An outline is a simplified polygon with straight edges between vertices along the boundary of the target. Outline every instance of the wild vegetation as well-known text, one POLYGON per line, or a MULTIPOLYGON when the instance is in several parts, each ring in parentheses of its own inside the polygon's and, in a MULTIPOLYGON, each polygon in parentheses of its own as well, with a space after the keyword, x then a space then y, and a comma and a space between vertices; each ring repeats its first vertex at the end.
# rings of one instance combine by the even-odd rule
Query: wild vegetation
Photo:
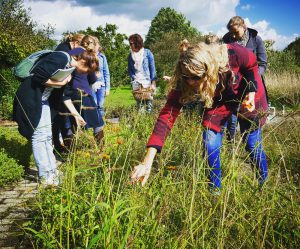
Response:
MULTIPOLYGON (((272 50, 272 41, 266 41, 269 60, 269 68, 265 76, 270 100, 279 113, 284 109, 287 115, 276 123, 267 125, 264 129, 264 146, 270 161, 270 177, 261 189, 257 183, 255 171, 247 162, 248 157, 238 136, 232 145, 225 141, 222 150, 223 189, 220 196, 213 196, 207 189, 207 165, 201 154, 202 139, 200 121, 197 115, 186 117, 182 113, 173 129, 162 152, 156 159, 150 180, 144 188, 138 185, 131 185, 129 177, 132 167, 138 164, 145 152, 145 145, 150 134, 159 111, 165 100, 165 83, 159 79, 160 97, 156 102, 153 116, 139 114, 134 110, 132 97, 126 74, 128 46, 124 41, 128 38, 123 34, 118 33, 115 25, 108 24, 104 27, 100 26, 94 30, 90 28, 82 32, 99 37, 105 50, 111 70, 113 88, 106 102, 107 117, 119 117, 120 124, 107 123, 105 127, 105 147, 100 151, 89 132, 78 130, 74 147, 68 155, 64 155, 65 161, 59 169, 63 174, 62 185, 56 189, 41 189, 36 199, 31 202, 32 210, 32 219, 23 224, 24 230, 36 248, 298 248, 300 243, 300 199, 299 195, 300 177, 300 143, 299 114, 300 93, 299 76, 299 38, 283 51, 272 50)), ((52 31, 50 27, 37 31, 37 26, 31 20, 29 11, 23 8, 21 0, 3 0, 0 6, 0 32, 6 35, 6 30, 11 30, 10 36, 14 45, 8 43, 5 35, 0 37, 0 59, 1 63, 0 76, 0 119, 7 119, 11 117, 12 102, 16 88, 20 84, 11 73, 11 67, 33 51, 53 47, 53 41, 49 38, 52 31), (19 36, 21 31, 30 34, 26 39, 19 36), (5 20, 6 29, 2 29, 5 20)), ((178 56, 178 43, 183 38, 187 38, 191 41, 202 41, 203 37, 184 16, 169 8, 161 10, 152 22, 147 38, 148 43, 155 56, 158 76, 171 75, 178 56), (168 17, 172 19, 173 27, 168 26, 168 17)), ((0 186, 17 180, 23 175, 23 167, 32 165, 30 144, 20 136, 15 128, 0 127, 0 186)))

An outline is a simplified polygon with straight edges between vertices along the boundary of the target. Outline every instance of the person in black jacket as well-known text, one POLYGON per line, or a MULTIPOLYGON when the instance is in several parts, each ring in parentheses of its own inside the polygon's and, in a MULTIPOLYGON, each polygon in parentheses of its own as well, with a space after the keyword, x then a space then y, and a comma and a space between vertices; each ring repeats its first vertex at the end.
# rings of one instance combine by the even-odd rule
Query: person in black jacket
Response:
MULTIPOLYGON (((262 38, 259 36, 257 31, 253 29, 247 27, 243 18, 239 16, 233 16, 229 21, 227 25, 228 32, 223 37, 223 42, 227 44, 232 43, 237 43, 242 46, 247 48, 253 52, 256 55, 259 68, 259 73, 264 83, 264 81, 263 75, 267 67, 267 56, 265 47, 262 38)), ((236 131, 237 117, 234 113, 228 121, 227 128, 229 132, 228 140, 233 140, 236 131)), ((264 84, 265 89, 267 95, 267 90, 264 84)), ((268 94, 267 97, 268 100, 268 94)))
MULTIPOLYGON (((14 103, 13 118, 18 124, 18 129, 21 135, 32 141, 33 156, 39 173, 39 179, 43 181, 45 185, 58 185, 58 175, 55 156, 53 152, 52 143, 51 118, 50 109, 52 105, 49 100, 54 88, 64 87, 71 79, 71 75, 62 81, 51 80, 51 76, 59 69, 64 69, 70 67, 74 67, 82 73, 86 73, 97 70, 98 66, 98 61, 94 53, 88 52, 82 48, 77 48, 77 52, 70 56, 64 52, 53 52, 40 60, 33 70, 32 75, 26 78, 19 87, 15 96, 14 103)), ((65 104, 75 119, 78 125, 85 125, 85 122, 75 108, 71 101, 66 101, 65 104)), ((62 96, 58 96, 56 102, 61 100, 62 96)))

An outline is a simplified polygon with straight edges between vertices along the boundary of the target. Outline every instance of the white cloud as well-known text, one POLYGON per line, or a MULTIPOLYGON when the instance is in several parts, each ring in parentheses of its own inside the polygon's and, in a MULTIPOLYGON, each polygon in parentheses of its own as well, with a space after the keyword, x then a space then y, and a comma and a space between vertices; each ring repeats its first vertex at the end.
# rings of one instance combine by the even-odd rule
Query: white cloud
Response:
MULTIPOLYGON (((94 28, 105 25, 106 23, 115 24, 119 27, 118 32, 129 35, 133 33, 139 33, 144 37, 147 33, 152 19, 161 7, 170 7, 183 14, 191 21, 192 25, 205 34, 209 32, 215 33, 219 36, 223 35, 227 32, 226 27, 227 22, 231 17, 236 15, 236 9, 239 4, 240 0, 189 0, 188 2, 185 0, 157 0, 150 1, 146 0, 118 2, 118 9, 109 7, 115 2, 108 2, 109 6, 105 4, 89 6, 81 6, 77 4, 75 0, 57 0, 53 1, 37 0, 24 0, 25 7, 30 7, 33 19, 42 25, 50 24, 55 27, 55 39, 60 40, 62 32, 84 30, 88 27, 94 28), (115 14, 117 10, 119 14, 115 14)), ((263 20, 251 25, 250 19, 245 19, 248 26, 257 29, 263 39, 271 39, 275 41, 274 49, 282 49, 295 39, 296 34, 289 37, 278 34, 275 29, 271 28, 268 22, 263 20)), ((249 8, 251 7, 248 3, 244 8, 249 8)))
POLYGON ((275 41, 274 46, 273 44, 274 49, 281 50, 285 48, 288 44, 295 40, 295 38, 300 35, 298 34, 294 34, 291 36, 286 36, 278 34, 276 30, 270 27, 270 23, 265 20, 258 21, 257 23, 251 24, 250 20, 249 19, 245 19, 245 21, 248 27, 253 28, 257 30, 259 35, 261 36, 263 40, 271 40, 275 41))
POLYGON ((118 25, 118 32, 129 35, 133 33, 139 33, 144 36, 147 33, 150 26, 150 20, 134 20, 126 15, 97 15, 91 7, 77 6, 72 3, 72 2, 60 0, 56 1, 33 1, 27 0, 24 5, 31 8, 31 12, 33 19, 41 25, 47 25, 48 23, 55 27, 55 39, 60 40, 62 33, 68 31, 72 32, 73 31, 84 30, 89 27, 94 29, 99 26, 108 23, 118 25))
POLYGON ((245 10, 249 10, 253 7, 249 4, 247 4, 240 7, 242 8, 240 9, 245 10))

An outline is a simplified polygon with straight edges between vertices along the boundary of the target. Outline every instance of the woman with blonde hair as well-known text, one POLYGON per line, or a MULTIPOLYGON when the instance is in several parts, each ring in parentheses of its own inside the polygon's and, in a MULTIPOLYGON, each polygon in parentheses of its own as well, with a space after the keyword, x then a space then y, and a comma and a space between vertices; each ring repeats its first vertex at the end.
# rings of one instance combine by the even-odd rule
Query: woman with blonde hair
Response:
POLYGON ((98 57, 99 61, 99 73, 97 76, 97 80, 99 83, 97 86, 96 83, 94 89, 95 94, 94 98, 98 108, 101 116, 104 117, 104 109, 105 97, 109 95, 110 91, 110 73, 106 57, 104 53, 102 52, 102 48, 99 39, 96 37, 94 37, 96 44, 96 53, 98 57))
POLYGON ((220 151, 222 144, 222 129, 225 124, 232 113, 238 112, 239 122, 243 136, 243 140, 246 144, 246 150, 250 155, 251 160, 257 167, 259 171, 259 180, 262 185, 267 178, 268 173, 266 157, 262 147, 261 132, 261 128, 266 119, 267 104, 265 91, 260 77, 258 71, 258 66, 255 55, 245 48, 237 44, 231 44, 225 45, 200 43, 193 46, 189 45, 185 51, 182 51, 176 66, 175 73, 170 83, 171 89, 166 103, 159 116, 147 145, 148 149, 145 157, 142 163, 134 168, 131 177, 134 182, 141 180, 143 186, 149 177, 153 161, 156 153, 161 151, 167 135, 170 131, 176 119, 180 112, 181 107, 186 103, 199 97, 205 103, 205 110, 203 115, 202 124, 205 128, 203 132, 203 148, 207 157, 210 169, 209 178, 211 187, 218 190, 221 188, 221 172, 220 151))

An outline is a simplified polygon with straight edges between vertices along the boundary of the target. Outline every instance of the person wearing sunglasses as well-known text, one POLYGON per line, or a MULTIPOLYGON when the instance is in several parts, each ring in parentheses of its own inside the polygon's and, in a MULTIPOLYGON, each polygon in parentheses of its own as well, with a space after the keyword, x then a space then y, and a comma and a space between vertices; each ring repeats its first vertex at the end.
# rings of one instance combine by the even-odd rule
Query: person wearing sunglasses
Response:
MULTIPOLYGON (((239 16, 233 16, 229 21, 227 25, 228 32, 223 37, 223 42, 227 44, 232 43, 237 43, 247 48, 255 54, 257 58, 258 63, 259 73, 263 81, 266 93, 267 95, 267 91, 265 85, 263 76, 266 70, 267 66, 267 56, 265 47, 262 38, 259 36, 257 31, 253 29, 247 27, 243 18, 239 16)), ((229 133, 228 139, 231 141, 233 140, 236 132, 237 116, 233 114, 229 120, 227 126, 229 133)), ((267 98, 268 100, 268 95, 267 98)))
POLYGON ((215 191, 221 190, 221 169, 220 152, 222 144, 222 138, 223 134, 222 130, 224 125, 232 113, 239 111, 238 120, 246 147, 253 164, 255 164, 259 173, 258 178, 261 185, 266 181, 268 174, 268 169, 266 157, 262 145, 262 137, 261 128, 264 124, 266 120, 267 105, 266 94, 260 77, 258 71, 258 66, 255 55, 247 49, 237 44, 211 44, 199 43, 193 46, 189 45, 187 49, 181 53, 175 69, 175 72, 170 82, 171 87, 166 104, 161 111, 147 145, 147 150, 146 155, 142 163, 134 167, 131 176, 132 182, 140 182, 143 186, 149 177, 153 161, 157 152, 162 150, 165 140, 172 128, 184 104, 199 97, 205 103, 205 108, 202 121, 203 128, 203 144, 204 154, 210 168, 210 172, 208 177, 210 182, 209 186, 215 191))

